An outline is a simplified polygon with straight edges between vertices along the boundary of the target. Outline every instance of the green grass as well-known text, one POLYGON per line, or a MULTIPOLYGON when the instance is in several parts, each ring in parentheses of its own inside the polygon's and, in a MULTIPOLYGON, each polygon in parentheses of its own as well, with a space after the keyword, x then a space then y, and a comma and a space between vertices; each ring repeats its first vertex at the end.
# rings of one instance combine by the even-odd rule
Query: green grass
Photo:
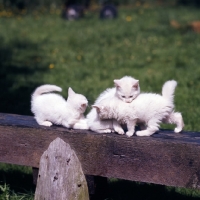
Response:
POLYGON ((32 171, 30 167, 20 166, 8 164, 0 164, 0 200, 33 200, 34 198, 34 194, 35 186, 33 183, 32 171))
MULTIPOLYGON (((55 84, 63 88, 62 96, 67 97, 67 90, 70 85, 76 92, 84 94, 88 98, 90 106, 100 93, 107 88, 113 86, 113 79, 120 78, 125 75, 130 75, 140 80, 141 91, 161 93, 161 88, 164 82, 170 79, 174 79, 178 81, 178 85, 175 95, 175 100, 176 110, 182 112, 185 123, 185 130, 200 131, 200 126, 199 119, 200 113, 199 101, 200 77, 200 58, 199 54, 200 50, 200 35, 187 28, 175 29, 169 25, 171 20, 177 20, 181 25, 185 26, 192 21, 200 19, 200 14, 199 9, 182 7, 136 7, 134 8, 119 8, 119 18, 115 20, 102 21, 98 19, 98 13, 91 12, 87 12, 85 18, 78 21, 67 21, 62 19, 58 13, 51 14, 41 14, 35 13, 24 16, 19 16, 5 15, 0 18, 0 94, 0 112, 14 113, 30 115, 30 100, 31 94, 36 87, 44 83, 55 84)), ((114 195, 110 199, 116 200, 123 199, 130 200, 134 195, 129 191, 123 190, 124 194, 114 195), (130 196, 125 198, 126 193, 130 196)), ((1 179, 1 192, 3 195, 2 188, 6 187, 5 191, 15 191, 10 183, 5 180, 1 179), (5 181, 8 185, 4 185, 5 181)), ((172 196, 179 193, 178 189, 173 189, 172 196)), ((194 191, 187 191, 187 200, 194 191)), ((136 187, 133 183, 128 182, 129 188, 136 187)), ((162 125, 161 128, 175 128, 172 126, 162 125)), ((114 187, 115 183, 110 185, 114 187)), ((181 194, 185 193, 181 190, 181 194)))
POLYGON ((160 92, 163 84, 166 80, 173 79, 178 80, 178 85, 175 96, 175 102, 177 110, 183 113, 185 124, 185 130, 191 130, 196 131, 200 130, 200 125, 198 122, 198 117, 200 113, 200 109, 198 105, 199 100, 200 76, 200 70, 199 66, 200 60, 199 54, 200 46, 200 35, 195 33, 190 30, 176 30, 170 26, 170 20, 176 20, 182 24, 185 25, 192 21, 200 19, 200 14, 198 9, 181 7, 145 8, 141 8, 123 9, 119 11, 119 18, 113 21, 102 21, 98 19, 98 15, 91 12, 86 14, 84 19, 74 22, 65 21, 55 14, 51 15, 28 15, 25 17, 4 17, 0 18, 0 63, 1 67, 0 76, 1 90, 3 93, 0 98, 1 102, 0 109, 1 112, 7 112, 25 114, 30 114, 30 96, 36 86, 46 83, 56 84, 63 88, 63 95, 67 98, 67 89, 70 85, 76 92, 83 93, 89 100, 91 105, 99 94, 108 87, 113 87, 113 79, 120 78, 125 75, 130 75, 140 80, 141 91, 160 92))

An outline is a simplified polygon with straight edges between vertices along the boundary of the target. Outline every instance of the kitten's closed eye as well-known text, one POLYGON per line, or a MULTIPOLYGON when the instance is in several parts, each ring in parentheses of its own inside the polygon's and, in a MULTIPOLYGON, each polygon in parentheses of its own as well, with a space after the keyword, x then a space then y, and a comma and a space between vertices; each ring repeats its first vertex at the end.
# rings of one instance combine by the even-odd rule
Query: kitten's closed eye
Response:
MULTIPOLYGON (((128 98, 133 98, 133 96, 129 96, 128 98)), ((123 98, 127 98, 125 96, 121 96, 123 98)))

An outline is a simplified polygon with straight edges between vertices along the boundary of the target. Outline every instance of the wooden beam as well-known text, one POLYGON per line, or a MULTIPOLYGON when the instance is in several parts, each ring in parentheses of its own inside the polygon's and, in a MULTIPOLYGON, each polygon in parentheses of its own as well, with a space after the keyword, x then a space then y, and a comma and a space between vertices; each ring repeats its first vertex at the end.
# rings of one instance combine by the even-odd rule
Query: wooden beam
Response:
POLYGON ((124 135, 113 134, 100 134, 85 130, 79 130, 67 129, 60 126, 47 127, 39 126, 31 116, 23 116, 7 114, 0 114, 0 162, 17 164, 35 167, 39 168, 39 161, 42 154, 48 147, 51 141, 59 137, 69 144, 76 153, 82 165, 84 174, 107 177, 114 177, 123 179, 174 186, 196 188, 200 188, 200 133, 194 132, 185 132, 177 134, 172 131, 162 131, 150 137, 140 137, 134 136, 129 138, 124 135))

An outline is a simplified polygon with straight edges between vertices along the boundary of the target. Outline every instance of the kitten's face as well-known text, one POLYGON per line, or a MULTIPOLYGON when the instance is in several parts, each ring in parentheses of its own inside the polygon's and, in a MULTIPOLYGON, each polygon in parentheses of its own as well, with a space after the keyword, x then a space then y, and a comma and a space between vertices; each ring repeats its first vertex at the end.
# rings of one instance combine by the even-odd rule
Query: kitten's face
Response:
POLYGON ((68 93, 68 98, 69 100, 73 105, 77 109, 82 113, 84 113, 88 105, 88 101, 87 101, 86 97, 80 94, 75 93, 71 88, 69 88, 68 93))
POLYGON ((117 80, 114 80, 115 85, 116 89, 116 94, 118 98, 127 103, 131 103, 140 93, 139 81, 131 77, 128 77, 126 76, 121 79, 117 80))
POLYGON ((109 113, 107 108, 105 107, 107 106, 96 105, 91 106, 96 109, 97 112, 100 119, 109 119, 109 113))
POLYGON ((76 99, 79 101, 77 103, 79 107, 80 112, 83 113, 84 113, 88 105, 88 101, 87 100, 84 96, 80 94, 76 94, 76 99))

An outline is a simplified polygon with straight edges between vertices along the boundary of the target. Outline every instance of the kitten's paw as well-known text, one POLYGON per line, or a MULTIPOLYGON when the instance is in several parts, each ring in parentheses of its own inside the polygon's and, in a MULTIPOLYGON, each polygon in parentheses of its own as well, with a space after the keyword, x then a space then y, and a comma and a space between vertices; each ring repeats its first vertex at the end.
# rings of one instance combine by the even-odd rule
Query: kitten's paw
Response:
POLYGON ((90 127, 86 124, 82 126, 81 129, 85 129, 88 130, 89 128, 90 127))
POLYGON ((93 129, 90 127, 89 129, 93 131, 101 134, 104 133, 108 133, 115 132, 111 130, 113 129, 93 129))
POLYGON ((179 127, 179 129, 177 126, 174 130, 175 133, 180 133, 182 130, 183 129, 179 127))
POLYGON ((176 125, 176 128, 174 130, 175 133, 177 133, 181 132, 184 126, 184 123, 181 113, 174 113, 173 117, 176 125))
POLYGON ((123 135, 124 134, 124 130, 121 128, 115 128, 115 132, 117 132, 119 134, 123 135))
POLYGON ((111 133, 113 131, 110 129, 105 129, 104 128, 103 133, 111 133))
POLYGON ((73 127, 73 129, 81 129, 88 130, 89 128, 87 124, 82 125, 84 124, 75 124, 73 127))
POLYGON ((52 126, 52 123, 48 121, 45 121, 40 124, 41 125, 46 126, 50 126, 48 127, 52 126))
POLYGON ((175 133, 179 133, 183 130, 184 126, 183 120, 182 123, 175 128, 174 131, 175 133))
POLYGON ((142 130, 144 131, 137 131, 136 134, 138 136, 149 136, 153 134, 153 133, 147 130, 142 130))
POLYGON ((88 130, 89 128, 88 124, 86 123, 81 123, 77 122, 79 123, 74 124, 73 128, 76 129, 84 129, 88 130))
POLYGON ((128 131, 127 130, 126 135, 129 137, 133 136, 134 133, 130 131, 128 131))

